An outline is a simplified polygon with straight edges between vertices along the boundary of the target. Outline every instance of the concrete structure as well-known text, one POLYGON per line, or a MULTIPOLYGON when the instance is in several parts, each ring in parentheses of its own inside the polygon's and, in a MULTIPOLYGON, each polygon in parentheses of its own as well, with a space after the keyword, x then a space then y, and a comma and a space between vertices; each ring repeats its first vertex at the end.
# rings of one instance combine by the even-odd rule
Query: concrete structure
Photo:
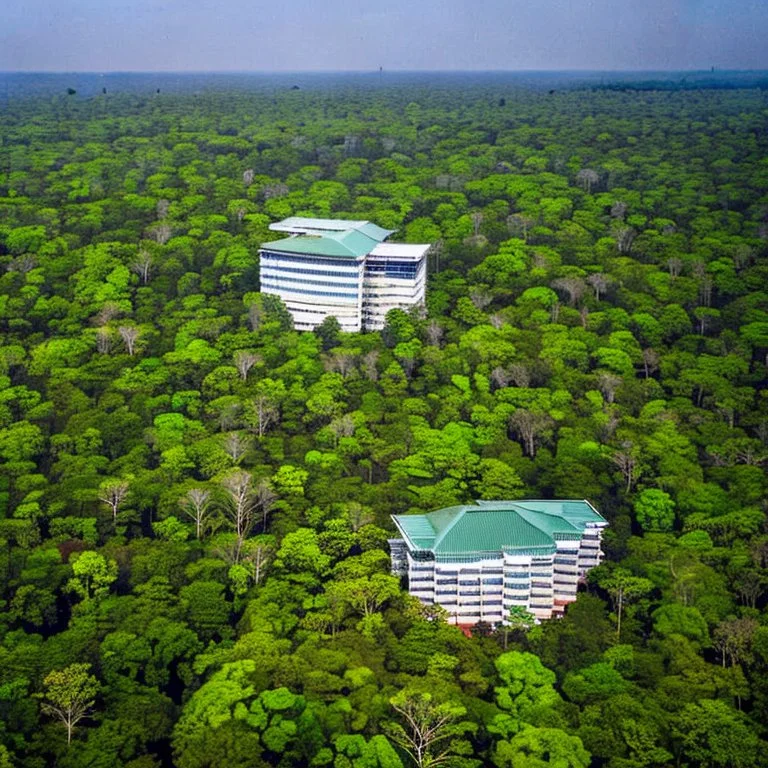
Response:
POLYGON ((281 297, 293 317, 297 330, 312 330, 330 315, 336 316, 344 332, 383 329, 386 313, 393 308, 407 309, 424 302, 428 244, 412 245, 382 242, 393 233, 367 221, 337 220, 292 217, 270 225, 271 230, 288 234, 286 238, 265 243, 260 248, 261 292, 281 297))
POLYGON ((409 592, 427 604, 437 603, 447 610, 454 624, 472 625, 482 621, 492 624, 504 623, 511 607, 522 606, 540 620, 563 614, 564 606, 576 599, 578 580, 601 561, 601 535, 608 522, 586 501, 528 501, 484 501, 438 510, 425 515, 397 515, 392 517, 403 538, 390 540, 393 573, 408 576, 409 592))

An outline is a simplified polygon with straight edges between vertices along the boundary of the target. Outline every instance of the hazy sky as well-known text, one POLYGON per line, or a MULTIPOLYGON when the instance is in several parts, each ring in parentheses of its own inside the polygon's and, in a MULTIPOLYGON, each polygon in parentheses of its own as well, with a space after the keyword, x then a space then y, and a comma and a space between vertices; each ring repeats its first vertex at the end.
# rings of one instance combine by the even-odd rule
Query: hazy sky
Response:
POLYGON ((0 19, 0 70, 67 71, 249 71, 372 70, 382 66, 387 70, 662 69, 768 69, 768 0, 473 0, 392 0, 385 2, 363 0, 97 0, 7 0, 0 19))

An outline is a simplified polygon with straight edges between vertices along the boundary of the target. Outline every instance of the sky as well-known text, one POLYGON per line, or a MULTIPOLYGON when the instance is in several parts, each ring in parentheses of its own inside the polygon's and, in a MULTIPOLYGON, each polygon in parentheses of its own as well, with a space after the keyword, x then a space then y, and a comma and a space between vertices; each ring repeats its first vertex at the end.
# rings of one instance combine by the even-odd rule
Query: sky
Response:
POLYGON ((121 71, 291 71, 451 70, 650 70, 768 69, 768 0, 388 0, 47 0, 7 0, 0 19, 0 71, 106 72, 121 71))

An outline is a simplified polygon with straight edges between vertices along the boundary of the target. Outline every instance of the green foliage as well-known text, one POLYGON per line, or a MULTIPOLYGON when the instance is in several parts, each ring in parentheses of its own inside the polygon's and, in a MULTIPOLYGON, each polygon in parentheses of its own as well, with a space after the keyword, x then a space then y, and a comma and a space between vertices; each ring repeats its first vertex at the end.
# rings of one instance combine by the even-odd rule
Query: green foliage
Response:
POLYGON ((408 712, 429 723, 446 715, 447 737, 421 757, 435 761, 446 747, 452 765, 586 766, 590 760, 612 768, 761 764, 768 707, 766 496, 766 295, 764 103, 759 89, 650 91, 515 88, 513 108, 506 80, 481 80, 426 90, 417 83, 302 91, 265 89, 157 94, 150 99, 119 92, 75 100, 29 94, 4 104, 0 212, 0 765, 163 765, 195 766, 314 765, 361 768, 412 764, 408 712), (561 620, 534 624, 524 606, 510 612, 508 624, 464 636, 438 607, 416 604, 389 570, 390 515, 488 498, 589 498, 611 523, 602 543, 605 559, 561 620), (294 214, 366 219, 399 232, 393 239, 432 243, 425 311, 390 311, 382 333, 343 334, 331 318, 313 333, 297 333, 282 301, 258 291, 258 248, 274 219, 294 214), (88 717, 67 750, 53 705, 79 690, 88 717), (238 537, 221 483, 237 469, 253 479, 238 537))

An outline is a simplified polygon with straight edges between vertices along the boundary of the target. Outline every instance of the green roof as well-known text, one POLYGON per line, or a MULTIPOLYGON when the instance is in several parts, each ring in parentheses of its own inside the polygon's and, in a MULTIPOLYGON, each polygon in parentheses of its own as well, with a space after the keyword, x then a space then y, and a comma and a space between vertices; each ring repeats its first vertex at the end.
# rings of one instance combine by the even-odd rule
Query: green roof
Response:
POLYGON ((500 501, 478 501, 474 503, 442 509, 423 515, 398 515, 392 517, 412 551, 430 552, 437 557, 456 557, 485 554, 489 556, 500 556, 502 552, 525 554, 549 554, 555 551, 557 540, 578 540, 588 524, 606 524, 604 520, 587 501, 500 501))
POLYGON ((299 255, 313 255, 342 258, 359 258, 368 254, 392 233, 368 221, 317 219, 301 217, 290 217, 270 226, 277 231, 294 232, 290 237, 261 244, 261 250, 268 250, 299 255))
POLYGON ((300 255, 312 255, 356 259, 367 255, 379 242, 358 230, 350 230, 343 232, 326 234, 321 236, 307 235, 299 235, 261 244, 261 250, 267 250, 300 255))
POLYGON ((394 230, 388 230, 366 220, 327 219, 293 216, 270 225, 270 229, 295 234, 325 235, 331 233, 340 233, 353 230, 359 231, 378 242, 384 241, 389 235, 393 234, 394 230))

